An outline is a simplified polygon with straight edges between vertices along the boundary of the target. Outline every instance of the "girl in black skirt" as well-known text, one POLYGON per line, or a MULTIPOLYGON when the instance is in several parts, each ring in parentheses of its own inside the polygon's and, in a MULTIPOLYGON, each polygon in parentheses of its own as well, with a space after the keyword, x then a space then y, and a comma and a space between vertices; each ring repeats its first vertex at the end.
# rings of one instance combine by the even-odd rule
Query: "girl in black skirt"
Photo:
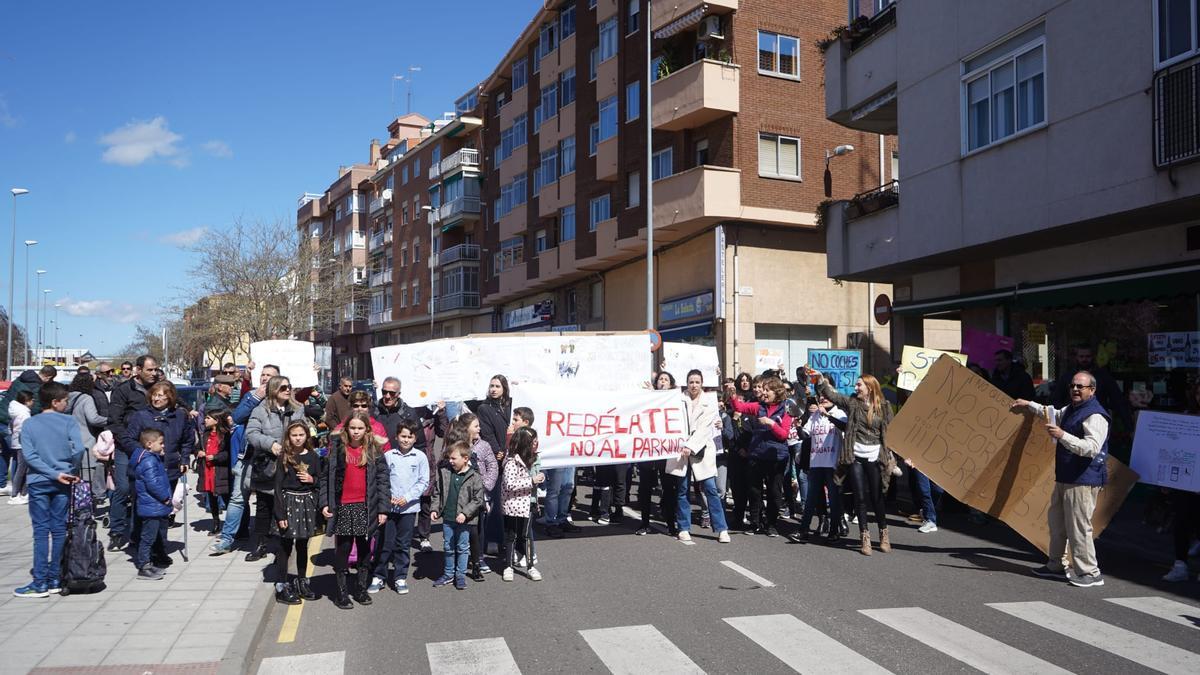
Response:
POLYGON ((286 429, 284 436, 284 447, 279 457, 275 478, 274 515, 279 529, 280 549, 274 560, 275 596, 278 602, 291 605, 299 604, 301 599, 314 601, 317 597, 310 587, 307 572, 309 559, 308 546, 309 538, 315 534, 319 508, 321 481, 323 474, 322 459, 313 448, 314 443, 308 424, 303 422, 293 422, 286 429), (294 583, 289 585, 287 575, 288 561, 293 545, 296 552, 296 577, 294 583))
MULTIPOLYGON (((355 410, 339 432, 331 435, 324 483, 322 487, 322 513, 328 519, 327 532, 335 535, 335 553, 334 564, 338 595, 334 603, 341 609, 351 609, 353 605, 349 599, 346 575, 352 545, 366 558, 370 540, 379 526, 385 524, 390 507, 390 476, 387 464, 380 449, 383 441, 370 432, 370 417, 365 411, 355 410)), ((357 583, 353 595, 355 601, 362 605, 372 604, 367 591, 372 569, 368 559, 359 561, 357 583)))

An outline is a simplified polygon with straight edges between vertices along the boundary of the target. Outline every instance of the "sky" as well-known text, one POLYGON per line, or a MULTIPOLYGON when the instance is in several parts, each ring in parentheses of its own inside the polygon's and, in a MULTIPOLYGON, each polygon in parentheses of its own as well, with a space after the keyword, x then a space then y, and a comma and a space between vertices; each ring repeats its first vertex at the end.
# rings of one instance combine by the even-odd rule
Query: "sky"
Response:
POLYGON ((59 303, 59 344, 105 356, 129 342, 135 323, 158 325, 168 308, 189 300, 188 277, 195 256, 185 247, 203 243, 206 232, 227 228, 235 219, 294 222, 298 196, 305 192, 322 192, 337 176, 338 166, 367 162, 371 138, 386 138, 389 120, 405 111, 406 83, 391 79, 414 65, 412 110, 433 119, 452 109, 454 100, 488 76, 543 2, 539 0, 458 0, 446 14, 437 15, 439 4, 406 0, 329 3, 290 1, 184 3, 131 1, 104 3, 69 0, 59 3, 8 0, 0 26, 0 188, 0 304, 8 308, 8 254, 15 200, 16 218, 15 315, 24 325, 26 278, 29 290, 29 324, 35 324, 36 269, 42 269, 51 320, 59 303), (29 275, 25 265, 26 238, 39 242, 29 249, 29 275), (13 199, 11 188, 30 190, 13 199))

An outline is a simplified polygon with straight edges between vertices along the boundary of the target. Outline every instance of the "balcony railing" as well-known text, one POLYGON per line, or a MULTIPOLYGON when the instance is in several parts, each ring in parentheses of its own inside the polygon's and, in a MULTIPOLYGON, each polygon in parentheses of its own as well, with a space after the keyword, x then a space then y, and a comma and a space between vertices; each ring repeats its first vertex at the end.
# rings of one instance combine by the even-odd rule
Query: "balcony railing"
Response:
POLYGON ((462 261, 480 261, 480 247, 475 244, 460 244, 443 250, 440 255, 440 265, 446 265, 462 261))
POLYGON ((894 206, 898 205, 900 197, 900 186, 899 181, 894 180, 878 188, 855 195, 847 204, 846 213, 846 220, 852 220, 894 206))
POLYGON ((392 190, 387 189, 382 192, 380 197, 371 200, 369 204, 369 210, 371 214, 374 214, 390 203, 392 198, 392 190))
POLYGON ((469 214, 476 215, 480 213, 480 201, 478 197, 469 196, 465 196, 453 200, 442 205, 439 210, 440 220, 445 221, 454 221, 465 215, 469 214))
POLYGON ((1154 105, 1154 120, 1155 164, 1159 169, 1200 159, 1200 56, 1158 72, 1153 79, 1154 105))
MULTIPOLYGON (((479 164, 479 150, 468 148, 464 148, 455 152, 441 160, 439 168, 439 174, 444 175, 460 168, 476 168, 479 164)), ((431 176, 431 178, 436 178, 436 176, 431 176)))
POLYGON ((851 16, 844 36, 848 41, 849 50, 851 53, 877 34, 896 24, 896 15, 895 0, 857 0, 858 8, 851 7, 851 12, 857 12, 857 16, 851 16))
POLYGON ((392 269, 388 269, 380 272, 375 272, 370 275, 370 287, 375 287, 390 284, 392 281, 392 269))
POLYGON ((437 312, 444 312, 462 309, 475 309, 480 307, 480 294, 477 292, 465 292, 446 295, 437 298, 435 303, 437 312))
POLYGON ((393 234, 391 229, 387 229, 373 234, 370 240, 369 250, 373 251, 380 247, 393 241, 393 234))
POLYGON ((387 323, 392 321, 392 309, 388 309, 378 312, 370 313, 368 317, 368 325, 372 326, 387 323))

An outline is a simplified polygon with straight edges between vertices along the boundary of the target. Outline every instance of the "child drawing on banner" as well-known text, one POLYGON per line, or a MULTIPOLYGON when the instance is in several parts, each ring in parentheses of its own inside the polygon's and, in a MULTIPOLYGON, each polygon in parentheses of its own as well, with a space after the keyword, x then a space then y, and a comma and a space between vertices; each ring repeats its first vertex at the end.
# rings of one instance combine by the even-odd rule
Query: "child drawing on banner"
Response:
POLYGON ((565 379, 573 378, 577 376, 580 365, 578 362, 560 361, 558 364, 558 369, 559 377, 565 379))

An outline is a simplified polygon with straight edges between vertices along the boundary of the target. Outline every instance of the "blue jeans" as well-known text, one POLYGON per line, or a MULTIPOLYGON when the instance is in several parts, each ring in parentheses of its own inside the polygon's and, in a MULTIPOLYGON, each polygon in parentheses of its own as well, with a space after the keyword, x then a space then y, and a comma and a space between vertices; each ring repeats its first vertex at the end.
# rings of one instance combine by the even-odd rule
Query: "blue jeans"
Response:
MULTIPOLYGON (((707 502, 711 520, 711 527, 714 532, 719 533, 728 529, 723 502, 718 494, 715 476, 698 482, 707 502)), ((677 527, 682 532, 690 532, 691 522, 691 505, 688 498, 688 493, 690 481, 690 474, 686 474, 678 478, 676 520, 677 527)))
POLYGON ((0 445, 0 488, 6 487, 8 482, 10 463, 15 457, 14 453, 8 449, 6 445, 0 445))
POLYGON ((410 548, 417 512, 411 513, 389 513, 384 527, 379 529, 381 540, 377 546, 378 558, 374 571, 374 576, 387 579, 388 565, 393 562, 395 571, 394 579, 407 579, 410 557, 410 548))
POLYGON ((567 468, 549 469, 543 470, 546 476, 545 521, 547 525, 560 525, 566 522, 569 512, 571 495, 575 480, 575 467, 565 467, 567 468))
POLYGON ((469 539, 470 523, 459 524, 451 521, 443 523, 444 554, 444 568, 443 575, 450 577, 465 577, 470 550, 469 539))
POLYGON ((27 485, 27 493, 29 498, 28 509, 32 525, 33 537, 33 582, 43 584, 59 579, 62 553, 65 543, 70 487, 55 481, 41 481, 27 485))
POLYGON ((819 468, 808 469, 807 489, 803 512, 800 522, 801 532, 807 532, 817 505, 826 503, 825 492, 828 491, 828 505, 827 512, 831 528, 837 527, 841 520, 842 515, 841 496, 841 488, 834 481, 835 468, 819 468))
POLYGON ((937 524, 936 502, 945 491, 937 485, 932 483, 925 475, 913 468, 916 477, 918 490, 922 501, 922 508, 925 520, 937 524))
POLYGON ((132 530, 132 522, 130 517, 128 500, 130 496, 129 464, 130 456, 121 449, 117 449, 114 453, 113 477, 113 488, 109 496, 110 537, 120 536, 128 538, 132 530))
POLYGON ((249 489, 250 471, 246 470, 245 462, 238 460, 231 473, 231 494, 228 500, 226 515, 219 538, 218 545, 226 548, 231 547, 236 537, 244 512, 246 499, 249 489))
POLYGON ((141 569, 150 563, 152 552, 165 555, 165 546, 168 518, 164 517, 140 517, 140 534, 137 551, 134 561, 136 568, 141 569))

